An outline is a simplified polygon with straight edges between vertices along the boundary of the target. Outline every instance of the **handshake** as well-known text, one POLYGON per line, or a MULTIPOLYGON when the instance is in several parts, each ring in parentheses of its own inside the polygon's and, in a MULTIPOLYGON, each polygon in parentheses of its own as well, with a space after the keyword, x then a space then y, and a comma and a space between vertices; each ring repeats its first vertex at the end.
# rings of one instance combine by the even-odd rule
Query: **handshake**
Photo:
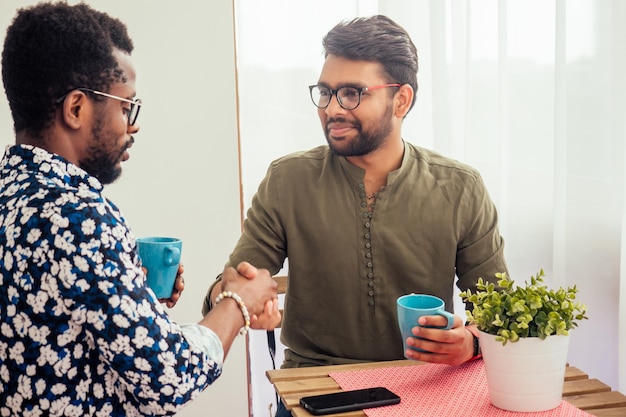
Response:
POLYGON ((210 296, 213 301, 213 306, 225 298, 233 298, 237 303, 242 311, 244 318, 244 330, 248 328, 272 330, 280 324, 282 318, 278 306, 278 285, 267 269, 258 269, 247 262, 242 262, 235 268, 229 267, 223 271, 221 281, 212 290, 210 296), (221 288, 216 288, 221 285, 221 288))

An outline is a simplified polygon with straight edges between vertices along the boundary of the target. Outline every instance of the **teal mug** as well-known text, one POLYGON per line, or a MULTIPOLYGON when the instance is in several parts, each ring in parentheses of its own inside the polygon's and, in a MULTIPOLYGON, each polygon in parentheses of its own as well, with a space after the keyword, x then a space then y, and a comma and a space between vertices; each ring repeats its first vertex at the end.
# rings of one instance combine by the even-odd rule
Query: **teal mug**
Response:
POLYGON ((181 257, 182 245, 182 240, 177 238, 165 237, 144 237, 136 239, 138 252, 143 266, 147 269, 147 275, 146 280, 147 284, 154 292, 158 299, 166 299, 171 297, 181 257))
POLYGON ((406 340, 410 337, 415 337, 412 332, 412 328, 418 326, 423 327, 418 324, 418 319, 423 316, 430 316, 439 315, 444 316, 447 320, 447 325, 439 328, 443 329, 447 329, 451 328, 454 322, 454 315, 445 310, 445 304, 443 300, 435 296, 424 294, 409 294, 397 298, 397 310, 399 327, 402 335, 404 350, 411 349, 419 351, 423 350, 407 345, 406 340))

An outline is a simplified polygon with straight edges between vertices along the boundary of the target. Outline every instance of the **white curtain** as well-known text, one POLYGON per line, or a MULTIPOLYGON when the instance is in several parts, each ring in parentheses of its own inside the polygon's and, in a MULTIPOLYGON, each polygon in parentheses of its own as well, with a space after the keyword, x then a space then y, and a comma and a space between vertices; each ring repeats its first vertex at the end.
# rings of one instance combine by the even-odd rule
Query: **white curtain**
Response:
MULTIPOLYGON (((501 230, 506 242, 506 255, 512 277, 521 283, 543 267, 552 286, 578 286, 580 299, 587 305, 589 319, 572 332, 569 362, 624 393, 626 389, 626 275, 620 266, 626 257, 626 216, 623 204, 626 187, 624 168, 626 129, 626 2, 618 0, 361 0, 312 0, 296 2, 285 0, 236 0, 237 40, 243 192, 245 210, 270 161, 286 153, 325 143, 315 109, 308 98, 307 86, 316 82, 322 63, 321 37, 339 21, 379 13, 390 16, 408 30, 419 51, 417 104, 405 121, 403 131, 404 140, 436 150, 478 168, 499 210, 501 230)), ((271 366, 263 333, 257 331, 249 339, 253 415, 265 416, 274 396, 263 372, 271 366)))

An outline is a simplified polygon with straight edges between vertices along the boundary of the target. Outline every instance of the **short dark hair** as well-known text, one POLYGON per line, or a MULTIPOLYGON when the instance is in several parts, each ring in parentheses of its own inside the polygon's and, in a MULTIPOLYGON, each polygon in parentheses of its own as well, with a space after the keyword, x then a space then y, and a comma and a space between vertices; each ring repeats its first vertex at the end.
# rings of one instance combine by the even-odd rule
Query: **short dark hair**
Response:
POLYGON ((120 21, 85 4, 71 5, 51 2, 20 9, 7 30, 2 57, 2 76, 6 94, 12 114, 16 133, 25 130, 33 137, 41 139, 43 131, 51 125, 56 104, 55 100, 75 88, 86 87, 107 92, 114 81, 123 80, 124 75, 112 54, 115 48, 131 54, 133 46, 125 25, 120 21))
POLYGON ((334 55, 352 60, 359 60, 378 63, 382 64, 388 83, 410 84, 415 93, 411 107, 415 104, 417 89, 417 83, 418 61, 417 50, 407 31, 388 17, 383 15, 377 15, 370 17, 360 17, 347 22, 341 22, 328 32, 322 40, 325 56, 334 55))

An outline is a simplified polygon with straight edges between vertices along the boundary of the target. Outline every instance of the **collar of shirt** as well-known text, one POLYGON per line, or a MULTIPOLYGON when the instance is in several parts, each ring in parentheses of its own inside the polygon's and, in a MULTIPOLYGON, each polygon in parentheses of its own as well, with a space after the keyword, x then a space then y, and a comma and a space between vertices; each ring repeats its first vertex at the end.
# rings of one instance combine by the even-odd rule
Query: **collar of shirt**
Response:
POLYGON ((99 193, 102 191, 103 187, 99 180, 89 174, 81 168, 58 155, 47 151, 45 149, 29 145, 15 145, 6 147, 6 152, 0 164, 0 177, 4 179, 9 177, 9 171, 28 173, 34 173, 49 180, 58 180, 68 186, 78 188, 88 187, 88 191, 99 193))

